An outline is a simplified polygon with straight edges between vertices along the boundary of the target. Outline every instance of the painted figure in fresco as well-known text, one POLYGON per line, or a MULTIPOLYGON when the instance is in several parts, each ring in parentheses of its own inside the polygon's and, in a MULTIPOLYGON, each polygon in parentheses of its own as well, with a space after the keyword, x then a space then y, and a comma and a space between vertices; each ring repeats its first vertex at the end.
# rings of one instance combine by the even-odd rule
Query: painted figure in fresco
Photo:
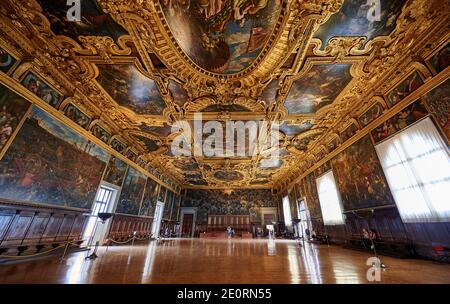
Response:
POLYGON ((161 0, 169 25, 175 37, 182 47, 195 62, 202 67, 211 71, 218 72, 233 73, 241 70, 249 65, 257 55, 266 42, 278 15, 280 4, 280 0, 161 0))
POLYGON ((0 71, 7 73, 15 63, 16 61, 9 53, 4 50, 0 48, 0 71))

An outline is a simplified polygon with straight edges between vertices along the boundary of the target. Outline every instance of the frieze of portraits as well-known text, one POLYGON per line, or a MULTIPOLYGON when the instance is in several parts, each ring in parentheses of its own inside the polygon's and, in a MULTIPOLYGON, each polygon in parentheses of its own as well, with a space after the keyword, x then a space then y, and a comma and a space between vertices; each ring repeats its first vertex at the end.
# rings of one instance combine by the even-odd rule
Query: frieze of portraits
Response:
POLYGON ((358 132, 358 128, 355 123, 351 123, 343 132, 341 132, 340 136, 341 140, 343 143, 352 137, 358 132))
POLYGON ((450 140, 450 80, 448 80, 443 83, 432 90, 423 97, 431 109, 438 121, 448 139, 450 140))
POLYGON ((332 159, 332 163, 333 171, 340 194, 341 194, 342 204, 345 211, 395 204, 373 145, 369 136, 365 136, 332 159))
POLYGON ((304 75, 294 82, 285 101, 285 106, 290 114, 312 114, 321 108, 327 105, 330 105, 346 87, 352 79, 350 72, 351 64, 321 64, 319 65, 315 65, 304 75))
POLYGON ((117 139, 118 138, 113 138, 110 145, 115 150, 120 153, 124 153, 124 152, 126 148, 125 144, 124 144, 117 139))
POLYGON ((0 155, 1 153, 13 134, 16 130, 31 104, 26 100, 6 87, 0 84, 0 155))
POLYGON ((361 126, 361 127, 365 127, 366 126, 377 118, 382 114, 384 110, 381 104, 380 103, 376 103, 370 108, 362 115, 358 119, 361 126))
POLYGON ((27 202, 49 204, 84 209, 90 209, 105 168, 109 158, 109 154, 68 127, 54 119, 39 108, 34 108, 17 135, 0 164, 0 196, 7 199, 27 202), (32 139, 33 145, 29 144, 32 139))
POLYGON ((410 125, 424 117, 428 115, 428 112, 420 100, 416 102, 402 110, 379 126, 373 130, 372 130, 371 134, 375 142, 377 143, 395 134, 410 125))
POLYGON ((7 74, 11 72, 14 67, 16 66, 17 60, 17 59, 7 52, 7 51, 0 47, 0 71, 7 74))
POLYGON ((82 127, 86 129, 89 125, 91 121, 91 119, 85 114, 80 110, 78 108, 71 104, 70 104, 66 107, 65 111, 65 115, 73 121, 82 127))
POLYGON ((140 208, 146 183, 147 177, 142 173, 131 167, 128 167, 128 169, 122 188, 117 208, 116 209, 116 213, 128 214, 133 215, 138 215, 140 208))
POLYGON ((439 51, 430 59, 430 63, 436 72, 436 73, 440 73, 441 72, 450 65, 450 44, 447 44, 444 48, 439 51))
POLYGON ((50 105, 56 108, 59 105, 63 98, 63 96, 52 88, 32 72, 28 72, 21 82, 24 87, 37 96, 50 105))
POLYGON ((390 92, 388 93, 387 97, 387 101, 390 107, 394 106, 396 104, 408 96, 420 87, 424 83, 420 75, 416 72, 412 74, 399 84, 390 92))
POLYGON ((96 137, 103 141, 103 142, 108 143, 111 137, 111 134, 98 124, 96 123, 91 129, 91 133, 96 137))

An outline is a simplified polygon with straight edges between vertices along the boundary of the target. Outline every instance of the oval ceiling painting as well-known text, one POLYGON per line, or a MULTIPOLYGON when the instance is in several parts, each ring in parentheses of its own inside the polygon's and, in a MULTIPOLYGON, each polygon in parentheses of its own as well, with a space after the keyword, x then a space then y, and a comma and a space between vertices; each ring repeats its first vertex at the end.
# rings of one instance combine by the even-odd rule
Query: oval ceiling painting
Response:
POLYGON ((258 56, 269 38, 273 30, 279 16, 281 8, 281 0, 160 0, 167 22, 175 39, 182 49, 195 64, 208 71, 223 74, 232 74, 240 72, 251 65, 258 56))

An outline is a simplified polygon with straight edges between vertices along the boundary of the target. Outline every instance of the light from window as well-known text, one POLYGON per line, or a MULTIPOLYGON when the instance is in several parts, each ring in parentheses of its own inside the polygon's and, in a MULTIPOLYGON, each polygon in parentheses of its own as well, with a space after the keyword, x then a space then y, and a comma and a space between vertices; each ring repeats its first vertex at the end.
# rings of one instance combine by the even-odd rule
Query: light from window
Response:
POLYGON ((288 196, 285 196, 283 199, 283 209, 285 224, 288 227, 292 226, 292 217, 291 213, 290 204, 288 196))
POLYGON ((450 220, 450 159, 448 150, 443 140, 430 118, 427 118, 376 146, 376 149, 389 185, 403 222, 437 222, 450 220))
POLYGON ((324 224, 327 225, 339 225, 344 224, 344 220, 342 212, 340 197, 332 171, 330 171, 318 178, 316 182, 324 224))

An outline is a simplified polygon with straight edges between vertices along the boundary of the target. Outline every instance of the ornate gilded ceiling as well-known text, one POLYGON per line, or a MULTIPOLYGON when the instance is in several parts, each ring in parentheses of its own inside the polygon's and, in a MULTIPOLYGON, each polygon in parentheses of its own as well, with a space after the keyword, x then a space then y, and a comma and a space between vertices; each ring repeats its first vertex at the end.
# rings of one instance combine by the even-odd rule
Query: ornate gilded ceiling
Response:
POLYGON ((389 107, 388 89, 413 69, 420 70, 424 57, 448 37, 448 4, 438 0, 380 0, 379 16, 372 15, 376 1, 356 0, 81 0, 81 21, 68 22, 66 0, 4 0, 1 4, 2 40, 26 55, 28 67, 53 84, 66 97, 59 109, 94 135, 134 161, 148 162, 162 174, 182 187, 203 188, 227 188, 248 187, 281 189, 325 155, 331 152, 365 126, 357 118, 377 103, 373 111, 386 111, 389 107), (264 121, 280 126, 280 159, 268 159, 268 151, 247 151, 246 156, 218 157, 174 156, 170 148, 171 142, 183 131, 172 127, 176 122, 187 121, 190 125, 196 112, 201 112, 205 121, 264 121))

